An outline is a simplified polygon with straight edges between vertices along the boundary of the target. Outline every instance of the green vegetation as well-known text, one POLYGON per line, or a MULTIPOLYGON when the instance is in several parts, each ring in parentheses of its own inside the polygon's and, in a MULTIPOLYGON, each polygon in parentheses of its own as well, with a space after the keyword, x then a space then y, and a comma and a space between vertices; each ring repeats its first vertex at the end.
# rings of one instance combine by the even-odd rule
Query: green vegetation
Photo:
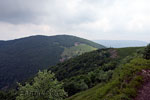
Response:
MULTIPOLYGON (((127 57, 123 59, 113 72, 112 78, 108 81, 106 82, 102 82, 97 85, 94 87, 85 91, 78 93, 68 98, 67 100, 131 100, 136 96, 138 87, 140 87, 143 81, 143 76, 142 76, 139 74, 138 73, 142 72, 143 69, 150 69, 150 60, 143 59, 141 55, 140 53, 139 55, 139 51, 141 51, 141 49, 140 47, 137 51, 137 53, 129 57, 130 56, 125 56, 127 57)), ((143 51, 143 48, 142 49, 143 51)))
MULTIPOLYGON (((86 51, 91 51, 93 47, 94 48, 104 48, 104 47, 100 45, 90 41, 80 38, 72 36, 65 35, 61 35, 59 36, 49 36, 51 37, 45 36, 33 36, 25 38, 8 41, 1 41, 0 44, 0 89, 7 89, 13 85, 17 82, 20 82, 34 76, 39 70, 47 69, 48 67, 56 64, 62 59, 61 54, 62 56, 63 52, 67 53, 64 50, 64 48, 72 48, 76 50, 80 50, 79 48, 82 48, 82 52, 83 54, 85 50, 84 47, 90 49, 86 51), (78 44, 76 43, 84 45, 80 45, 76 47, 78 48, 76 49, 75 44, 78 44)), ((74 53, 72 51, 73 55, 68 55, 66 56, 72 57, 82 53, 74 53)), ((80 51, 76 51, 74 52, 78 52, 80 51)))
POLYGON ((131 56, 131 54, 136 53, 140 51, 143 51, 144 49, 144 47, 129 47, 127 48, 118 48, 117 51, 120 57, 124 58, 128 56, 131 56))
POLYGON ((122 48, 120 49, 103 49, 95 51, 88 53, 86 53, 82 55, 69 60, 62 63, 60 63, 55 66, 52 67, 48 70, 52 70, 55 73, 58 80, 64 82, 64 88, 66 92, 68 92, 69 97, 70 96, 76 93, 87 90, 100 83, 105 83, 109 81, 112 77, 113 72, 120 63, 121 62, 126 63, 126 60, 129 62, 136 51, 139 51, 144 48, 122 48), (126 54, 122 54, 125 52, 127 52, 126 54), (131 58, 127 56, 131 55, 131 58), (130 51, 125 51, 125 50, 129 50, 130 51), (126 57, 125 61, 123 60, 126 57))
POLYGON ((101 99, 114 100, 120 100, 124 99, 125 100, 129 100, 134 97, 136 96, 137 91, 137 87, 139 87, 141 85, 142 81, 142 76, 137 74, 137 72, 141 72, 142 70, 143 69, 150 68, 150 61, 140 58, 137 58, 133 59, 130 63, 126 64, 121 68, 116 69, 114 73, 114 75, 112 79, 113 80, 109 82, 102 87, 100 88, 99 89, 97 93, 97 98, 101 99))
POLYGON ((17 96, 16 100, 61 100, 67 96, 67 93, 63 90, 62 85, 62 84, 57 81, 54 76, 54 74, 45 70, 42 72, 40 71, 34 79, 32 83, 26 83, 23 87, 20 83, 19 86, 19 96, 17 96))
POLYGON ((86 53, 82 55, 69 60, 62 63, 57 64, 56 66, 50 67, 49 71, 50 70, 53 70, 51 71, 55 72, 56 76, 59 80, 61 80, 65 78, 69 78, 73 76, 84 74, 96 69, 97 68, 99 67, 110 60, 111 58, 109 57, 110 55, 109 51, 108 53, 107 50, 101 50, 103 49, 95 51, 88 53, 86 53))
POLYGON ((95 48, 86 44, 79 44, 79 45, 68 48, 65 48, 64 51, 61 56, 62 58, 66 59, 74 57, 78 55, 80 55, 86 52, 88 52, 98 49, 96 48, 95 48))
POLYGON ((146 59, 150 59, 150 43, 149 46, 148 44, 146 48, 145 48, 143 57, 146 59))
POLYGON ((16 90, 11 90, 7 91, 0 91, 0 100, 16 100, 17 93, 16 90))

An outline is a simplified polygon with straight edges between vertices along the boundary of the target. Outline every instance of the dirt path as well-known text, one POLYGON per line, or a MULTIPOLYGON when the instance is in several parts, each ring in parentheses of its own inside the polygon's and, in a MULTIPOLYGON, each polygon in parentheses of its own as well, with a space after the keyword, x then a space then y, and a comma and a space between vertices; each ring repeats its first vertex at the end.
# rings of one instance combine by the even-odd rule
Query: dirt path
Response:
POLYGON ((150 100, 150 70, 142 70, 142 71, 141 75, 144 76, 144 81, 141 88, 139 88, 138 93, 136 98, 132 100, 150 100))

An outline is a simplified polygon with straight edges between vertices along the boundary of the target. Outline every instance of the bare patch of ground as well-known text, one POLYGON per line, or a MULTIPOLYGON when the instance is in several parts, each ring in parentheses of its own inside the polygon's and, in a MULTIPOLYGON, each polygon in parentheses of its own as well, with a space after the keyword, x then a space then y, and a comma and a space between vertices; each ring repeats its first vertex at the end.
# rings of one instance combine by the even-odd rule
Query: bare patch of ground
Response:
POLYGON ((137 94, 136 98, 132 99, 135 100, 150 100, 150 70, 142 70, 142 72, 140 74, 144 77, 144 81, 142 85, 138 90, 138 94, 137 94))
POLYGON ((118 56, 117 50, 113 49, 110 49, 109 51, 111 55, 110 58, 117 58, 118 56))

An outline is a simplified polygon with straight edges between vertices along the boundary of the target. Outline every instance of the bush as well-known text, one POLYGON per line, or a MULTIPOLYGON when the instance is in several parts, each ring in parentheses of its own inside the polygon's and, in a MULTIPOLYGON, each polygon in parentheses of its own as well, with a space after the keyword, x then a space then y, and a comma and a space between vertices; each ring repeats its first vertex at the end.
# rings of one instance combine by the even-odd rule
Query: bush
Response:
POLYGON ((32 83, 26 83, 23 87, 20 83, 19 86, 19 96, 17 96, 16 100, 61 100, 68 95, 67 94, 63 89, 62 87, 62 83, 59 83, 55 78, 54 74, 49 71, 44 70, 43 72, 39 71, 38 75, 35 77, 32 83))
POLYGON ((148 47, 146 47, 143 55, 144 59, 150 59, 150 44, 148 45, 146 46, 148 47))

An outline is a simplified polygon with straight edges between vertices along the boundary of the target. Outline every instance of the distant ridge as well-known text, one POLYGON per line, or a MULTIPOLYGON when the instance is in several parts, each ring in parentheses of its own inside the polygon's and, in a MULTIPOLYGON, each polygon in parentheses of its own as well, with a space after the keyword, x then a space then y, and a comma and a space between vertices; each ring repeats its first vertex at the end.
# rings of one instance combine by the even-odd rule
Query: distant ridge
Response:
POLYGON ((143 41, 133 40, 94 40, 94 42, 101 44, 107 47, 121 48, 124 47, 138 47, 145 46, 149 43, 143 41))

